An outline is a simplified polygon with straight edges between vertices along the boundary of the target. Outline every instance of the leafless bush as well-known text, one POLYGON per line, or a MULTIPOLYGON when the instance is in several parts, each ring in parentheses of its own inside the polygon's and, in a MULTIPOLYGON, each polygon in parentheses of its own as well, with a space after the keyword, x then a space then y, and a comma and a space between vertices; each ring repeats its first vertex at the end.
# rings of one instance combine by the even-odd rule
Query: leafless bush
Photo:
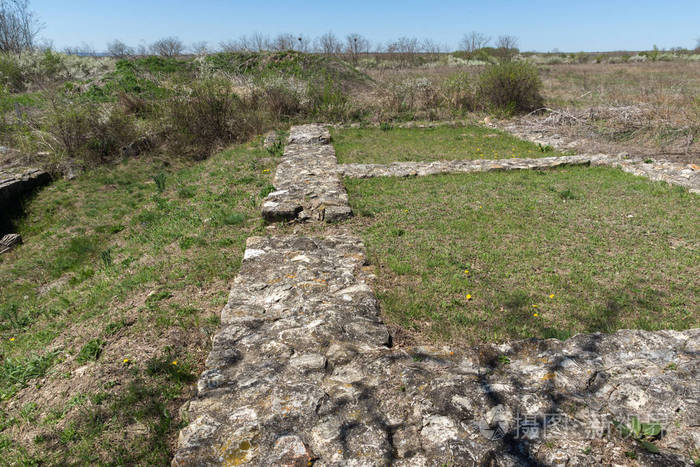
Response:
POLYGON ((277 51, 294 50, 297 37, 289 33, 282 33, 277 36, 273 41, 271 45, 272 49, 277 51))
POLYGON ((181 55, 185 48, 183 43, 178 38, 174 37, 168 37, 159 40, 153 43, 150 47, 151 53, 165 57, 173 57, 181 55))
POLYGON ((509 61, 519 52, 518 48, 518 40, 515 36, 509 35, 504 35, 499 37, 496 43, 496 51, 498 58, 502 61, 509 61))
POLYGON ((487 46, 491 39, 491 38, 483 34, 476 31, 473 31, 464 35, 459 45, 460 49, 470 54, 472 54, 477 51, 487 46))
POLYGON ((397 40, 388 44, 387 47, 387 52, 396 55, 403 65, 416 63, 417 54, 420 50, 418 39, 413 37, 402 37, 397 40))
POLYGON ((359 34, 355 33, 351 33, 346 36, 345 41, 345 49, 346 53, 350 58, 355 65, 359 59, 359 55, 364 52, 365 53, 369 51, 370 45, 369 41, 363 36, 359 34))
POLYGON ((88 163, 100 163, 108 160, 119 153, 120 148, 134 140, 137 134, 132 118, 115 107, 106 116, 97 105, 92 103, 77 104, 52 97, 50 101, 50 108, 46 116, 45 129, 50 136, 51 142, 46 143, 54 152, 64 154, 69 158, 81 160, 88 163))
POLYGON ((25 50, 33 49, 37 35, 42 28, 34 12, 29 10, 29 0, 0 0, 0 52, 6 52, 19 53, 25 50))
POLYGON ((199 41, 191 44, 190 49, 193 52, 198 55, 205 55, 210 52, 209 51, 208 44, 206 41, 199 41))
POLYGON ((384 98, 383 107, 388 111, 395 114, 400 114, 408 112, 425 111, 429 112, 434 111, 438 108, 440 101, 440 95, 437 89, 429 79, 422 77, 406 79, 402 81, 388 84, 384 98))
POLYGON ((326 55, 339 55, 342 51, 342 44, 338 38, 331 32, 327 32, 318 38, 317 49, 322 53, 326 55))
POLYGON ((110 56, 121 59, 129 57, 134 55, 134 49, 123 42, 117 39, 107 44, 107 51, 110 56))
POLYGON ((119 92, 118 101, 125 114, 132 115, 136 115, 140 117, 144 117, 151 113, 153 109, 153 104, 142 97, 137 95, 124 92, 119 92))
POLYGON ((477 101, 475 93, 475 88, 472 75, 466 72, 461 72, 447 78, 442 84, 442 91, 446 105, 451 109, 462 111, 473 111, 477 106, 477 101))
POLYGON ((436 60, 438 59, 443 48, 440 44, 436 42, 429 38, 424 38, 421 43, 421 48, 423 52, 429 55, 432 60, 436 60))
POLYGON ((165 111, 165 128, 173 137, 172 141, 178 150, 198 158, 206 157, 218 146, 243 140, 263 130, 264 120, 263 114, 253 102, 243 101, 233 90, 229 80, 218 78, 207 78, 194 83, 190 92, 170 100, 165 111))

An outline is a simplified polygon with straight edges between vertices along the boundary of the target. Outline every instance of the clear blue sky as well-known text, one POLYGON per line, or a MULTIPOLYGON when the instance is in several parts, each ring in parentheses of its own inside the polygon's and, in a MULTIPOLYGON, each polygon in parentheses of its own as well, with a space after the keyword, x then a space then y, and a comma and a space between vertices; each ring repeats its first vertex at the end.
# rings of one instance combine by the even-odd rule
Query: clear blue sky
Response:
POLYGON ((454 48, 465 32, 476 30, 494 37, 503 34, 516 35, 522 50, 600 51, 649 49, 655 44, 661 48, 694 47, 700 34, 700 0, 479 0, 435 0, 369 1, 361 0, 327 1, 314 0, 298 1, 264 0, 250 1, 198 0, 31 0, 32 7, 46 26, 41 36, 53 40, 57 48, 85 43, 100 51, 105 49, 105 44, 117 37, 132 46, 174 34, 187 44, 205 40, 211 45, 258 31, 272 36, 285 32, 316 37, 330 30, 341 36, 354 31, 362 34, 374 43, 387 41, 403 36, 428 37, 454 48))

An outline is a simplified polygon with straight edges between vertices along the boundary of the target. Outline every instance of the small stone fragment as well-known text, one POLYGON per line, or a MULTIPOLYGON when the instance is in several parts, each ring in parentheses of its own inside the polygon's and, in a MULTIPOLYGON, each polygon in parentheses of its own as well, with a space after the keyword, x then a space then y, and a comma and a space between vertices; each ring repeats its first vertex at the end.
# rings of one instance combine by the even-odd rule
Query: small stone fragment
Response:
POLYGON ((18 245, 20 245, 22 242, 21 236, 18 234, 5 234, 0 240, 0 254, 7 252, 11 250, 18 245))

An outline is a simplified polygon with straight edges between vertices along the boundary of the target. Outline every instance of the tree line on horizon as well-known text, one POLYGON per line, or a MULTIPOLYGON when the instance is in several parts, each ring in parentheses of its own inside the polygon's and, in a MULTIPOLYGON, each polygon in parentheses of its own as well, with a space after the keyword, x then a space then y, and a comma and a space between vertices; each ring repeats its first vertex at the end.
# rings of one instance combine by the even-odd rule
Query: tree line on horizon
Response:
MULTIPOLYGON (((294 50, 300 52, 344 56, 356 63, 362 54, 385 54, 397 56, 403 61, 413 61, 417 55, 438 56, 443 53, 454 52, 449 46, 437 42, 432 39, 403 36, 393 41, 372 43, 368 38, 358 33, 351 33, 341 38, 330 31, 316 38, 303 34, 282 33, 273 37, 259 32, 220 42, 218 46, 212 47, 204 40, 187 45, 176 36, 164 37, 150 44, 143 43, 133 47, 118 39, 109 42, 105 53, 99 53, 91 46, 85 43, 78 46, 65 47, 62 51, 68 54, 88 56, 106 55, 118 58, 152 55, 174 57, 188 53, 201 54, 216 52, 253 52, 294 50)), ((43 26, 29 6, 29 0, 0 0, 0 52, 20 53, 25 50, 37 48, 54 49, 51 42, 37 44, 37 37, 43 26)), ((478 52, 485 49, 493 56, 507 58, 518 53, 518 38, 512 35, 502 35, 494 39, 476 30, 463 35, 456 51, 461 53, 467 58, 478 57, 478 52)), ((700 53, 700 38, 698 38, 695 51, 700 53)), ((681 46, 671 51, 686 51, 681 46)))

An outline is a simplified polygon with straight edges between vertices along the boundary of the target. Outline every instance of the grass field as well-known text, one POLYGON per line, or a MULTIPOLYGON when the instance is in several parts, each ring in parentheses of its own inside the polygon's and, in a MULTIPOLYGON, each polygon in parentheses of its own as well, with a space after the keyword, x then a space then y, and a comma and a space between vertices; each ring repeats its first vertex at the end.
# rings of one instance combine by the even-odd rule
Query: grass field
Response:
POLYGON ((432 128, 413 129, 405 128, 394 128, 387 130, 379 128, 366 128, 334 130, 332 136, 339 163, 379 163, 386 164, 397 161, 471 160, 478 159, 533 158, 561 155, 550 147, 541 147, 532 143, 520 140, 498 130, 477 126, 439 126, 432 128))
POLYGON ((193 385, 208 352, 209 335, 218 328, 219 312, 226 299, 230 283, 240 264, 246 237, 263 231, 259 211, 260 200, 271 190, 269 177, 275 161, 256 144, 237 146, 196 165, 172 159, 141 158, 93 170, 72 181, 58 180, 26 204, 27 214, 18 227, 25 245, 0 257, 0 351, 3 357, 0 366, 0 456, 12 466, 39 463, 70 465, 138 465, 169 464, 172 444, 182 423, 177 410, 192 395, 193 385))
POLYGON ((378 278, 377 290, 385 317, 392 323, 413 331, 415 340, 474 343, 532 337, 566 338, 578 332, 612 332, 620 328, 661 329, 683 329, 700 326, 700 283, 700 255, 696 247, 700 241, 700 200, 683 189, 670 187, 606 168, 570 168, 552 171, 536 171, 359 180, 345 179, 355 214, 353 231, 362 233, 378 278))

